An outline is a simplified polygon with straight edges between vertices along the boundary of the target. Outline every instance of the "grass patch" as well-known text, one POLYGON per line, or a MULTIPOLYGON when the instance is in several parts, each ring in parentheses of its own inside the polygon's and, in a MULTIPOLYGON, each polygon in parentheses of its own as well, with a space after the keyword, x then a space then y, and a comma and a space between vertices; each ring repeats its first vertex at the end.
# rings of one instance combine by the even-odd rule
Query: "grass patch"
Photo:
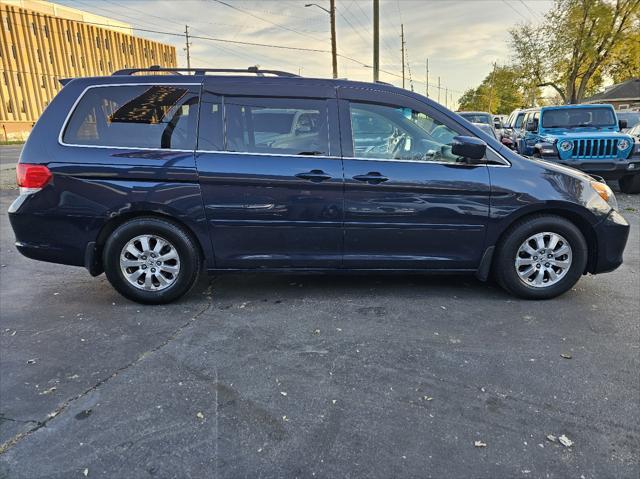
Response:
POLYGON ((11 140, 9 141, 0 141, 0 145, 21 145, 25 143, 25 141, 21 140, 11 140))

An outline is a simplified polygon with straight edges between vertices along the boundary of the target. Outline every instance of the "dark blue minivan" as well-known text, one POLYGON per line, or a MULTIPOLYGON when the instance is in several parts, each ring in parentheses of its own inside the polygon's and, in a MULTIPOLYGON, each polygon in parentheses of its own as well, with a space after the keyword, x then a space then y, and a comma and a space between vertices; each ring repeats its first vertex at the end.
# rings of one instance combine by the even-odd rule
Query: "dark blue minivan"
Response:
POLYGON ((456 114, 417 94, 385 84, 297 77, 288 73, 256 70, 164 70, 155 68, 120 71, 111 76, 69 80, 38 120, 24 148, 17 169, 20 194, 8 211, 19 251, 29 258, 85 267, 93 276, 105 272, 113 286, 126 297, 143 303, 166 303, 188 292, 203 269, 211 273, 247 271, 326 272, 352 271, 437 272, 474 273, 483 281, 493 275, 506 290, 523 298, 552 298, 570 289, 583 274, 609 272, 620 265, 630 226, 617 211, 615 196, 603 181, 567 167, 519 156, 456 114))

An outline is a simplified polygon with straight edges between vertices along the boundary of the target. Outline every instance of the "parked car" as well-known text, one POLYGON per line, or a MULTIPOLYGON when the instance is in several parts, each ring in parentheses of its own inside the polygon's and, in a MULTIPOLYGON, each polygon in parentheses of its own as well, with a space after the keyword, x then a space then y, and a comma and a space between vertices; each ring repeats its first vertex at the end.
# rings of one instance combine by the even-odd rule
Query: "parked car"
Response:
POLYGON ((498 136, 496 131, 492 126, 485 123, 475 123, 474 121, 473 125, 495 139, 498 140, 498 136))
POLYGON ((493 136, 499 139, 501 137, 502 129, 502 124, 499 118, 487 112, 477 112, 469 111, 457 112, 461 116, 472 123, 477 124, 485 124, 490 126, 494 131, 493 136))
POLYGON ((622 192, 634 194, 640 193, 640 148, 629 135, 619 132, 624 123, 618 124, 612 105, 602 105, 571 105, 547 107, 528 112, 524 119, 524 134, 519 143, 518 151, 525 155, 531 155, 578 169, 611 180, 618 180, 622 192))
POLYGON ((492 273, 507 291, 524 298, 552 298, 570 289, 583 274, 608 272, 620 266, 630 227, 618 211, 615 196, 606 184, 576 170, 520 156, 451 111, 421 95, 385 84, 306 78, 275 71, 153 69, 122 70, 111 76, 68 80, 37 122, 25 145, 16 171, 20 194, 8 211, 18 250, 29 258, 84 267, 94 276, 103 273, 122 296, 144 303, 166 303, 187 293, 203 270, 212 273, 250 271, 292 272, 381 271, 473 273, 483 281, 492 273), (299 135, 287 123, 276 131, 260 116, 285 112, 308 115, 316 122, 299 135))
POLYGON ((638 124, 640 124, 640 111, 630 111, 626 110, 624 111, 616 111, 616 115, 618 119, 625 122, 626 126, 622 128, 622 132, 628 132, 628 130, 632 128, 638 124))
POLYGON ((640 142, 640 122, 633 127, 628 130, 626 133, 635 138, 636 143, 640 142))
POLYGON ((524 109, 517 109, 510 114, 504 123, 502 132, 501 141, 504 145, 516 151, 520 135, 522 126, 525 115, 530 110, 524 109))

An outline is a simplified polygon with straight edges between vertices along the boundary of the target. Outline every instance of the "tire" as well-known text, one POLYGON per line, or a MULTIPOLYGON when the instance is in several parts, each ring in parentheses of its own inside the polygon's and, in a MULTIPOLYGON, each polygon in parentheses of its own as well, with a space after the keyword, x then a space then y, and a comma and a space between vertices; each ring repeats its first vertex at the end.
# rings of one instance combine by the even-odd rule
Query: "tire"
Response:
POLYGON ((136 302, 148 304, 163 304, 173 301, 187 293, 195 285, 201 270, 202 260, 198 244, 189 233, 179 226, 167 220, 150 217, 143 217, 128 221, 114 230, 105 243, 102 256, 105 273, 112 286, 125 297, 136 302))
POLYGON ((496 259, 494 263, 494 274, 499 284, 508 292, 518 297, 526 299, 549 299, 560 295, 572 288, 579 279, 585 270, 588 257, 588 245, 580 230, 571 222, 562 217, 550 215, 537 215, 522 219, 510 227, 505 233, 498 246, 496 259), (553 247, 551 253, 548 247, 553 247), (569 250, 564 247, 568 244, 569 250), (532 239, 536 234, 538 238, 532 239))
POLYGON ((623 193, 630 194, 636 194, 640 193, 640 174, 635 174, 633 175, 628 175, 623 177, 619 179, 619 185, 620 189, 623 193))

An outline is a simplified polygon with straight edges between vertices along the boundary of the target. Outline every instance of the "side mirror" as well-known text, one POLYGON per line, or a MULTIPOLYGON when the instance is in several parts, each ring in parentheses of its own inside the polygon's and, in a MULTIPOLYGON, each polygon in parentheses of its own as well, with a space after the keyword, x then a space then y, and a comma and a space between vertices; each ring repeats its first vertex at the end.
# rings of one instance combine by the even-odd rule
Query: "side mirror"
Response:
POLYGON ((470 160, 480 160, 485 157, 487 145, 484 141, 476 137, 462 136, 455 136, 452 141, 452 154, 470 160))
POLYGON ((623 119, 619 119, 618 122, 619 127, 621 130, 627 128, 628 123, 627 122, 627 121, 623 119))
POLYGON ((535 132, 537 129, 537 122, 534 120, 528 120, 525 127, 526 131, 533 132, 535 132))
POLYGON ((495 123, 494 121, 494 128, 497 129, 502 129, 503 127, 502 123, 500 121, 496 121, 495 123))

